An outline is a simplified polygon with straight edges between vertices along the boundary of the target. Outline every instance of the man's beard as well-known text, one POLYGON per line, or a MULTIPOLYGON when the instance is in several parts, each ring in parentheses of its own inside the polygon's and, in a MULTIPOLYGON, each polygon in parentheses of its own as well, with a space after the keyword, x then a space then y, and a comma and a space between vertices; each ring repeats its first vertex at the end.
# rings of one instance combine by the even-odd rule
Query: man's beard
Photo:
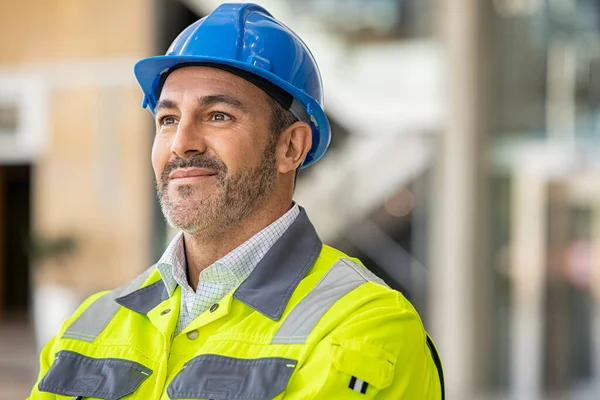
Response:
POLYGON ((276 180, 275 141, 269 140, 260 162, 255 168, 243 167, 233 175, 228 175, 228 170, 225 164, 215 156, 209 156, 205 153, 196 155, 189 159, 177 158, 168 162, 157 185, 157 192, 162 211, 167 221, 172 227, 190 234, 200 234, 210 236, 217 236, 239 223, 260 208, 265 199, 271 192, 276 180), (211 184, 211 193, 203 193, 198 197, 199 191, 209 190, 206 186, 181 185, 176 188, 178 197, 175 201, 169 195, 169 175, 174 169, 191 167, 202 168, 215 173, 216 182, 211 184))

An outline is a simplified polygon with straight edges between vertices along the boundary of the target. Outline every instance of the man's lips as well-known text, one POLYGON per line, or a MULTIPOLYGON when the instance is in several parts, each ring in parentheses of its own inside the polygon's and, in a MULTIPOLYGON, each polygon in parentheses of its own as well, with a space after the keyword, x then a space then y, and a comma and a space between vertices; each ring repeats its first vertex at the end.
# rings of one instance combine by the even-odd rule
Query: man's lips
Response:
POLYGON ((179 182, 184 181, 192 181, 196 180, 210 177, 216 175, 216 172, 201 168, 187 168, 183 169, 178 169, 172 172, 169 176, 169 181, 175 181, 179 182))

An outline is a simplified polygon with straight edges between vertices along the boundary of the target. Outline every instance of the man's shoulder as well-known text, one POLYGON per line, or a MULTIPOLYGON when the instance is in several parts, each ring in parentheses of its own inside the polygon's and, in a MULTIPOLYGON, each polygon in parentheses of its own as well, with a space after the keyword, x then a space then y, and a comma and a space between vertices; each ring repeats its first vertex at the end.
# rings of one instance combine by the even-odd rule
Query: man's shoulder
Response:
POLYGON ((349 303, 347 309, 356 312, 360 310, 365 311, 376 310, 380 308, 386 308, 395 310, 398 312, 406 312, 417 313, 412 305, 401 292, 391 288, 385 281, 371 271, 358 259, 346 257, 348 258, 340 258, 327 273, 332 275, 332 281, 336 282, 336 285, 349 280, 355 282, 355 289, 348 292, 341 301, 349 303))
POLYGON ((93 304, 104 298, 108 301, 113 301, 117 298, 131 293, 132 292, 149 285, 161 278, 155 264, 149 267, 135 278, 116 288, 99 291, 87 297, 79 306, 69 319, 74 320, 93 304))
POLYGON ((369 282, 371 290, 375 290, 381 293, 387 293, 395 297, 397 292, 389 287, 384 280, 369 270, 358 258, 352 257, 337 249, 327 245, 323 245, 323 248, 315 264, 315 270, 325 271, 321 281, 329 281, 334 285, 338 285, 348 281, 354 282, 357 287, 369 282))
POLYGON ((320 297, 330 300, 336 298, 335 302, 331 306, 329 316, 341 322, 358 315, 362 318, 368 318, 372 314, 384 316, 388 319, 399 320, 414 319, 419 326, 421 322, 417 312, 413 306, 402 293, 389 287, 386 282, 368 269, 359 259, 351 257, 340 251, 328 246, 323 246, 323 250, 317 261, 315 273, 320 276, 311 290, 306 296, 305 303, 317 302, 320 297))

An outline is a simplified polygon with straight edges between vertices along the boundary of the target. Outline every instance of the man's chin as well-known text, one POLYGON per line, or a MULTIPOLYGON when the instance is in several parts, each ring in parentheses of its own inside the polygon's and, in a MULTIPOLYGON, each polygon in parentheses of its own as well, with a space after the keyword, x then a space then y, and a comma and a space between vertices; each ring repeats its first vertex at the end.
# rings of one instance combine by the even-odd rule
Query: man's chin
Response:
POLYGON ((196 231, 206 225, 211 218, 211 214, 215 214, 205 204, 188 198, 183 199, 179 198, 171 198, 166 204, 162 204, 162 212, 169 225, 173 228, 187 232, 196 231))
MULTIPOLYGON (((167 199, 167 202, 174 211, 182 213, 199 212, 196 210, 207 209, 216 199, 216 193, 203 190, 201 190, 194 185, 184 185, 177 187, 177 186, 169 188, 167 199)), ((204 213, 207 211, 201 211, 204 213)))
POLYGON ((169 216, 166 218, 169 225, 173 228, 177 230, 182 231, 189 234, 193 234, 202 231, 205 226, 206 225, 204 221, 194 220, 189 219, 191 218, 180 218, 169 216))

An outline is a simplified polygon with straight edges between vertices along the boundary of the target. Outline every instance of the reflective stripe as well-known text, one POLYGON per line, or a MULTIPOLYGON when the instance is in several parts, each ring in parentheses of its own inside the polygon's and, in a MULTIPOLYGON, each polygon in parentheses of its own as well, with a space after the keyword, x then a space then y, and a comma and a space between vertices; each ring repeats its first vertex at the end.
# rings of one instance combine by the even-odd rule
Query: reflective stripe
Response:
POLYGON ((149 276, 155 266, 147 270, 133 281, 102 296, 89 306, 67 329, 62 336, 62 338, 71 338, 89 342, 93 342, 106 326, 121 306, 114 300, 120 297, 126 295, 140 287, 149 276))
POLYGON ((303 344, 320 319, 330 308, 336 302, 352 290, 369 281, 375 281, 387 287, 384 282, 361 265, 349 259, 340 259, 321 279, 313 289, 297 304, 284 321, 272 339, 271 344, 303 344))

